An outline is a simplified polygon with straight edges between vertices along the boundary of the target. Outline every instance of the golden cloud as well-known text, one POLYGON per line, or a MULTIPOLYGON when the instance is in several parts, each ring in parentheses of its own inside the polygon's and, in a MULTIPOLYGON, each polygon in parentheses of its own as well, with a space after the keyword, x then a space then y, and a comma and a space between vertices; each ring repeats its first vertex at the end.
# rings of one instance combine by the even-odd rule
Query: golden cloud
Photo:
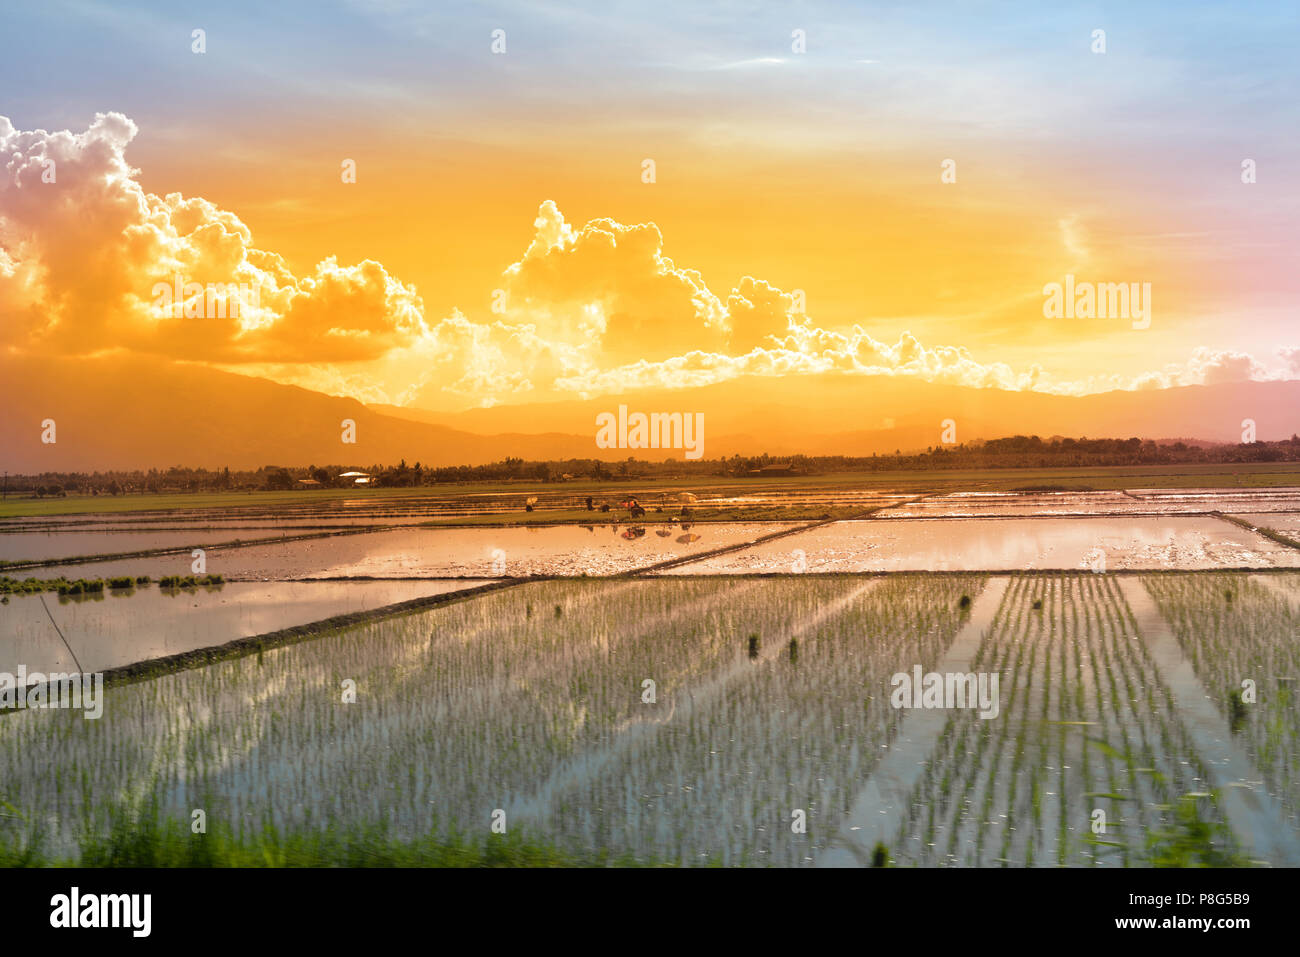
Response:
POLYGON ((210 363, 365 400, 439 408, 610 394, 646 387, 689 388, 745 375, 774 376, 828 373, 913 376, 947 384, 1079 394, 1118 388, 1143 388, 1300 375, 1300 348, 1278 352, 1289 368, 1274 373, 1246 354, 1195 349, 1187 361, 1132 377, 1094 376, 1078 381, 1048 381, 1038 367, 1018 371, 1001 362, 980 362, 962 346, 926 347, 908 332, 889 345, 857 325, 846 331, 824 330, 802 311, 796 294, 747 275, 723 296, 713 292, 698 271, 679 266, 665 254, 663 231, 654 222, 626 225, 604 217, 575 228, 550 199, 540 204, 527 250, 502 273, 500 306, 492 317, 472 318, 458 310, 430 325, 419 293, 372 260, 344 266, 328 256, 307 275, 295 275, 280 255, 256 247, 251 230, 235 215, 200 197, 147 193, 125 156, 138 127, 121 113, 98 114, 85 132, 20 131, 0 115, 0 342, 16 349, 83 355, 113 348, 210 363))

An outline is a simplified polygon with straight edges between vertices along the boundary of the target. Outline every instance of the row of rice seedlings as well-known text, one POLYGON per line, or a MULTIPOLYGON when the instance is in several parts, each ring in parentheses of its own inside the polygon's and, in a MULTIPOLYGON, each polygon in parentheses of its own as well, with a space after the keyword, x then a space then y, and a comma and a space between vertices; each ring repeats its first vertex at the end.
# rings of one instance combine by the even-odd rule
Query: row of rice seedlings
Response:
POLYGON ((54 833, 105 827, 108 798, 159 802, 169 814, 197 807, 243 826, 286 826, 307 821, 325 828, 373 819, 415 834, 438 828, 485 827, 492 809, 524 806, 563 763, 600 748, 643 716, 642 679, 655 679, 661 694, 690 693, 690 685, 740 655, 735 636, 780 631, 792 611, 804 614, 819 605, 816 591, 794 586, 803 607, 763 596, 761 583, 675 580, 628 583, 540 583, 415 615, 109 692, 104 718, 90 723, 63 713, 19 714, 0 725, 0 757, 9 803, 32 812, 54 833), (356 682, 357 703, 346 706, 338 692, 345 678, 356 682))
MULTIPOLYGON (((911 813, 890 850, 897 862, 922 865, 1059 865, 1136 864, 1146 860, 1147 838, 1172 825, 1177 795, 1203 790, 1205 775, 1141 641, 1114 580, 1106 575, 1017 576, 1012 582, 971 669, 999 672, 1003 699, 999 718, 984 721, 971 711, 955 711, 911 801, 911 813), (1106 831, 1092 834, 1092 813, 1099 808, 1106 813, 1106 831)), ((1206 806, 1212 822, 1223 822, 1218 807, 1206 806)))
MULTIPOLYGON (((197 576, 193 575, 170 575, 159 577, 158 584, 160 589, 193 589, 199 587, 220 586, 225 580, 221 574, 206 574, 197 576)), ((126 584, 114 587, 128 587, 126 584)))
MULTIPOLYGON (((959 598, 977 593, 984 583, 977 576, 944 578, 897 576, 865 591, 859 580, 772 580, 766 583, 763 606, 784 611, 777 620, 750 619, 765 647, 775 643, 778 652, 748 663, 734 683, 618 751, 597 773, 573 782, 551 801, 550 828, 576 830, 579 849, 600 847, 688 864, 708 863, 798 866, 811 864, 841 828, 857 796, 903 717, 889 702, 891 675, 920 664, 928 670, 940 659, 965 618, 959 598), (801 615, 838 605, 838 610, 801 630, 801 615), (802 814, 803 833, 794 829, 796 811, 802 814)), ((739 647, 749 626, 733 629, 729 638, 739 647)))
POLYGON ((6 605, 10 594, 26 595, 53 592, 61 598, 86 595, 101 596, 107 587, 111 590, 126 588, 147 584, 151 581, 148 576, 133 577, 129 576, 115 577, 106 580, 101 578, 87 579, 83 578, 69 579, 62 577, 51 579, 30 578, 16 579, 6 576, 0 576, 0 597, 6 605))
POLYGON ((1225 573, 1208 575, 1148 575, 1143 581, 1175 635, 1204 688, 1229 725, 1236 741, 1242 744, 1263 776, 1268 789, 1281 803, 1293 826, 1300 826, 1300 609, 1244 574, 1225 573), (1243 701, 1243 681, 1253 681, 1255 702, 1243 701))
POLYGON ((642 680, 655 679, 662 692, 682 691, 737 656, 735 634, 778 629, 789 609, 761 601, 759 582, 657 581, 538 583, 176 675, 109 690, 102 719, 89 722, 65 712, 23 713, 0 722, 0 771, 4 797, 66 842, 76 830, 108 827, 102 808, 121 798, 142 805, 154 799, 168 815, 198 808, 240 826, 348 826, 358 821, 391 825, 397 834, 487 828, 493 809, 517 807, 542 786, 562 763, 603 745, 644 715, 642 680), (343 703, 344 680, 355 682, 356 704, 343 703))
MULTIPOLYGON (((1097 621, 1088 633, 1097 635, 1106 668, 1111 708, 1099 708, 1098 714, 1105 717, 1104 735, 1093 740, 1089 749, 1103 752, 1112 793, 1130 798, 1123 802, 1086 792, 1085 797, 1102 797, 1120 817, 1120 829, 1124 831, 1122 863, 1149 864, 1149 839, 1174 825, 1179 796, 1205 792, 1207 772, 1176 712, 1173 696, 1163 682, 1137 630, 1136 622, 1113 577, 1079 576, 1086 603, 1096 611, 1097 621)), ((1206 798, 1203 811, 1217 828, 1223 825, 1224 817, 1216 802, 1206 798)), ((1099 853, 1108 847, 1104 834, 1084 838, 1099 853)))

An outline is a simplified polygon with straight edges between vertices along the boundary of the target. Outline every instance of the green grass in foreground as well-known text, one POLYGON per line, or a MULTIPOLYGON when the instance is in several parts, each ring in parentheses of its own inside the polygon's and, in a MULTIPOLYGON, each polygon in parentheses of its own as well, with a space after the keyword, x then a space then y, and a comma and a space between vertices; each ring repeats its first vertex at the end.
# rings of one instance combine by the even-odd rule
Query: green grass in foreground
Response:
MULTIPOLYGON (((282 833, 269 825, 253 835, 237 834, 219 823, 204 834, 192 834, 188 822, 148 813, 133 821, 121 817, 106 836, 84 836, 75 855, 55 856, 44 852, 40 834, 0 836, 0 867, 279 868, 364 867, 493 868, 670 867, 674 864, 600 852, 586 855, 573 854, 545 842, 508 835, 492 835, 477 839, 461 836, 399 840, 380 825, 338 832, 282 833)), ((1161 868, 1233 867, 1250 866, 1250 861, 1221 847, 1227 829, 1201 820, 1192 794, 1180 798, 1175 823, 1168 830, 1148 836, 1150 866, 1161 868)), ((877 843, 872 867, 887 866, 888 849, 877 843)), ((5 817, 21 817, 9 804, 0 801, 5 817)))
MULTIPOLYGON (((189 822, 146 813, 133 821, 124 817, 117 820, 108 834, 82 837, 76 855, 58 856, 46 853, 40 834, 0 835, 0 867, 89 867, 204 868, 237 867, 313 868, 318 867, 638 867, 671 865, 600 852, 593 855, 575 855, 547 843, 509 835, 490 835, 476 840, 463 835, 446 838, 395 839, 383 826, 363 827, 345 831, 282 833, 270 825, 253 834, 237 834, 221 823, 213 823, 206 834, 191 834, 189 822)), ((10 817, 18 817, 13 808, 0 802, 10 817)))

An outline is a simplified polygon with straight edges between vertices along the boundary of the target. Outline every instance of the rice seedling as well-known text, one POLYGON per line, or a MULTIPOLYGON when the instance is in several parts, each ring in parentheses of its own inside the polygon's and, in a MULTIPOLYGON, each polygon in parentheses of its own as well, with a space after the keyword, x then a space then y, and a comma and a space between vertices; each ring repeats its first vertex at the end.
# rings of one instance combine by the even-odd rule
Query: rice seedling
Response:
MULTIPOLYGON (((237 847, 257 847, 272 832, 334 849, 380 828, 398 844, 430 847, 459 835, 484 840, 493 809, 506 810, 511 840, 535 841, 586 861, 603 852, 644 862, 806 864, 834 829, 899 718, 887 701, 888 675, 916 661, 934 662, 958 626, 955 598, 978 581, 911 578, 870 587, 860 579, 746 582, 663 580, 541 582, 204 667, 108 689, 103 718, 90 722, 63 712, 13 714, 0 721, 0 791, 42 833, 41 851, 51 860, 72 860, 148 814, 185 822, 194 808, 204 808, 210 827, 225 826, 237 847), (772 637, 750 661, 742 637, 754 632, 772 637), (788 825, 793 808, 808 811, 808 833, 794 834, 788 825), (540 600, 562 609, 558 619, 527 614, 540 600), (647 677, 658 685, 657 704, 642 699, 647 677), (798 667, 782 653, 798 635, 798 667), (341 695, 344 678, 356 683, 355 703, 341 695)), ((19 847, 28 832, 3 821, 0 838, 19 847)))
POLYGON ((1300 828, 1300 701, 1293 691, 1300 674, 1300 609, 1285 596, 1300 580, 1300 574, 1272 575, 1273 589, 1247 576, 1220 573, 1208 575, 1155 575, 1142 578, 1202 684, 1208 689, 1222 689, 1211 697, 1238 742, 1248 753, 1264 779, 1268 793, 1280 802, 1291 826, 1300 828))
MULTIPOLYGON (((183 864, 457 863, 621 863, 809 865, 826 850, 908 716, 888 701, 892 674, 936 667, 967 622, 986 581, 979 575, 735 579, 695 578, 534 581, 460 602, 109 689, 100 721, 61 711, 10 713, 0 721, 0 821, 0 862, 183 864), (187 823, 194 808, 206 810, 209 842, 192 842, 187 823), (498 808, 509 824, 499 841, 488 830, 498 808)), ((897 833, 874 847, 873 865, 1111 866, 1236 860, 1204 772, 1114 577, 1087 573, 1014 575, 975 652, 971 669, 1001 676, 1000 716, 989 721, 963 709, 949 714, 897 833), (1105 831, 1090 830, 1096 809, 1105 810, 1105 831)), ((1253 677, 1260 695, 1246 710, 1240 730, 1273 791, 1295 790, 1297 703, 1288 678, 1296 674, 1295 611, 1286 600, 1239 576, 1153 576, 1152 591, 1207 688, 1253 677)), ((219 576, 169 576, 158 583, 176 592, 221 582, 219 576)), ((117 591, 122 575, 100 585, 117 591)))
MULTIPOLYGON (((1146 837, 1178 826, 1171 795, 1200 790, 1205 776, 1141 642, 1112 577, 1084 574, 1014 576, 972 667, 1002 675, 1002 710, 996 719, 986 722, 969 710, 953 711, 947 729, 911 799, 913 809, 925 809, 925 818, 913 813, 890 845, 900 865, 1098 866, 1150 863, 1153 853, 1146 837), (1098 807, 1105 812, 1105 831, 1092 834, 1092 814, 1098 807)), ((1212 802, 1202 810, 1216 826, 1223 823, 1222 811, 1212 802)))

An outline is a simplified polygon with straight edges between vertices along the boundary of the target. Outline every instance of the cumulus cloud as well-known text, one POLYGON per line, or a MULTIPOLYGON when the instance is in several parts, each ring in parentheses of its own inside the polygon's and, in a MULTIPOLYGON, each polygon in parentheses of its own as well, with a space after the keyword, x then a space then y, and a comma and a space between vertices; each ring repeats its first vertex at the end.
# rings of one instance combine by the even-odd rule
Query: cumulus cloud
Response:
POLYGON ((1290 347, 1282 347, 1276 350, 1276 354, 1282 359, 1291 377, 1300 377, 1300 346, 1294 346, 1290 347))
POLYGON ((5 339, 11 344, 71 354, 118 348, 224 363, 283 361, 360 361, 379 357, 424 335, 423 308, 415 289, 398 281, 373 261, 345 267, 327 258, 309 275, 295 277, 280 256, 255 247, 250 229, 235 215, 201 198, 147 193, 137 181, 124 153, 138 131, 135 123, 120 113, 98 114, 85 132, 20 131, 0 115, 0 301, 5 339), (160 289, 177 286, 190 304, 160 302, 160 289), (238 307, 228 299, 230 283, 241 288, 238 307), (185 290, 188 283, 205 289, 200 298, 185 290), (207 286, 220 287, 220 294, 208 297, 207 286))
MULTIPOLYGON (((891 343, 878 340, 859 324, 846 331, 826 330, 802 312, 796 294, 749 275, 724 292, 713 292, 700 274, 669 259, 661 230, 654 222, 626 225, 604 217, 575 227, 549 199, 539 206, 530 244, 501 277, 502 302, 492 316, 473 317, 459 311, 429 322, 417 290, 370 260, 347 266, 327 257, 307 275, 295 275, 278 254, 257 247, 250 229, 235 215, 200 197, 146 192, 125 156, 138 127, 121 113, 99 114, 84 132, 20 131, 0 115, 0 345, 78 355, 116 348, 200 361, 367 401, 445 408, 619 393, 638 388, 704 386, 740 376, 782 376, 826 373, 911 376, 938 383, 1065 394, 1300 377, 1300 346, 1277 350, 1284 368, 1272 370, 1246 353, 1196 348, 1185 361, 1133 376, 1103 375, 1068 381, 1049 379, 1037 365, 1025 370, 979 359, 961 345, 926 345, 907 332, 891 343), (158 289, 179 277, 202 286, 233 284, 249 294, 238 315, 187 315, 184 308, 158 309, 158 289)), ((1072 215, 1060 221, 1063 244, 1074 256, 1087 257, 1086 237, 1072 215)), ((190 307, 200 302, 182 289, 190 307)))
POLYGON ((663 236, 655 223, 626 226, 609 219, 594 219, 578 230, 566 222, 554 201, 543 202, 535 221, 536 235, 522 258, 505 270, 506 317, 534 325, 542 335, 571 343, 594 342, 605 360, 664 359, 694 348, 721 348, 725 346, 724 308, 697 271, 679 268, 663 254, 663 236))

